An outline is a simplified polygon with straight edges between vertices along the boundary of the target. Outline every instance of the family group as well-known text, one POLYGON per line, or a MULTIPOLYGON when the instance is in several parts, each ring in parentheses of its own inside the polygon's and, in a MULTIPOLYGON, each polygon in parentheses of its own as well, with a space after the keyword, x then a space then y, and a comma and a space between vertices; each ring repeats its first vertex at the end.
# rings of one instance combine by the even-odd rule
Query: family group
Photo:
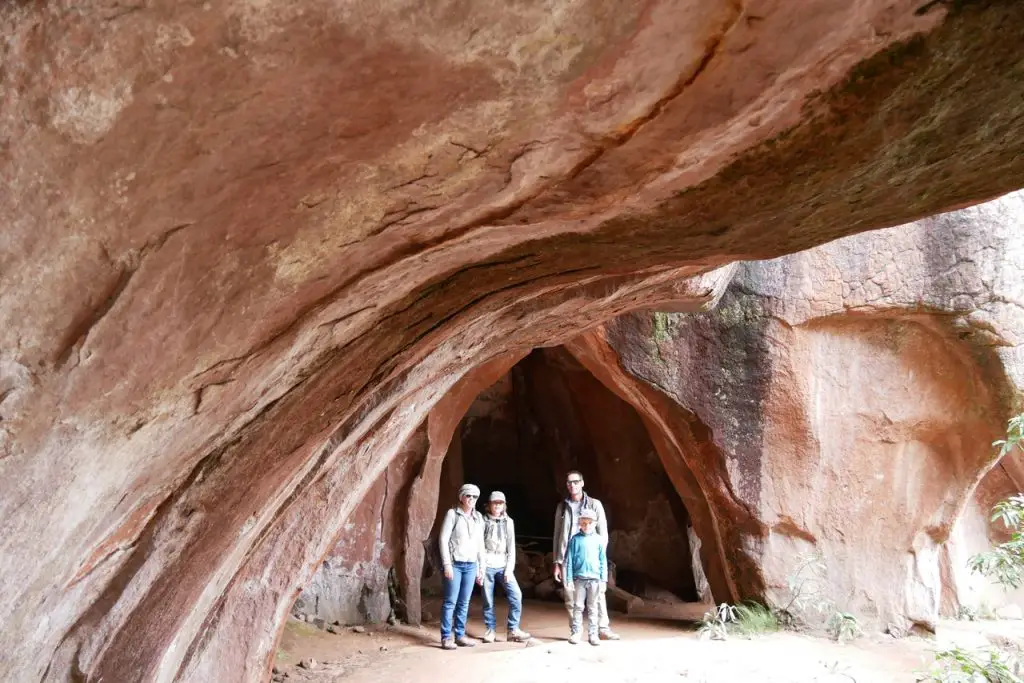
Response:
MULTIPOLYGON (((484 515, 475 508, 481 494, 478 486, 466 483, 459 489, 459 505, 447 511, 440 531, 439 542, 443 568, 444 599, 441 614, 441 648, 473 647, 478 642, 466 634, 466 623, 474 584, 483 586, 484 643, 493 643, 496 638, 494 599, 495 584, 500 582, 508 599, 507 640, 517 642, 527 641, 531 635, 520 628, 522 613, 522 592, 515 578, 516 548, 514 523, 507 513, 507 497, 500 491, 492 491, 484 515)), ((570 624, 569 643, 580 643, 584 611, 588 617, 587 642, 596 646, 603 640, 618 640, 619 636, 610 629, 607 604, 608 561, 607 557, 608 535, 607 519, 602 503, 584 493, 584 479, 578 471, 571 471, 566 478, 567 497, 556 506, 553 533, 553 574, 556 582, 561 582, 570 624)))

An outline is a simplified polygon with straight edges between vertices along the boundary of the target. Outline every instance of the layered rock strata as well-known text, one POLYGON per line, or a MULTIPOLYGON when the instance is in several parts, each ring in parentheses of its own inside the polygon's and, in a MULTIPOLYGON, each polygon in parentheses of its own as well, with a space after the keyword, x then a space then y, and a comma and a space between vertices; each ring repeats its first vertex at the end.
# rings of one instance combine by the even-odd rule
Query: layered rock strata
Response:
POLYGON ((0 673, 17 680, 233 681, 264 677, 283 619, 358 505, 442 397, 472 369, 500 356, 560 342, 627 311, 691 300, 683 279, 739 258, 768 258, 867 229, 900 223, 1024 186, 1019 27, 1024 9, 1016 2, 941 3, 871 0, 790 3, 664 0, 626 6, 603 3, 442 3, 215 0, 207 3, 41 1, 0 6, 0 221, 4 226, 0 258, 0 520, 0 673))

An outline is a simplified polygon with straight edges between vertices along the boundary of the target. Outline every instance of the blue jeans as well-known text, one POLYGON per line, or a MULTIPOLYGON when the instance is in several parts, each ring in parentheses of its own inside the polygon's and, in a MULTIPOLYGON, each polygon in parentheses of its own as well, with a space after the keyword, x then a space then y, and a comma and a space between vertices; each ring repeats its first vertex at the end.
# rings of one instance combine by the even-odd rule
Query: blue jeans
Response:
POLYGON ((452 637, 453 633, 452 621, 454 613, 454 634, 456 638, 464 636, 470 600, 477 574, 477 562, 453 562, 452 572, 453 576, 451 580, 443 578, 444 599, 442 604, 440 630, 442 640, 452 637))
POLYGON ((486 568, 483 586, 483 615, 486 628, 490 630, 496 630, 496 622, 494 606, 494 592, 496 580, 501 582, 509 603, 509 609, 506 629, 510 632, 518 630, 522 608, 522 592, 513 574, 506 574, 504 568, 486 568))

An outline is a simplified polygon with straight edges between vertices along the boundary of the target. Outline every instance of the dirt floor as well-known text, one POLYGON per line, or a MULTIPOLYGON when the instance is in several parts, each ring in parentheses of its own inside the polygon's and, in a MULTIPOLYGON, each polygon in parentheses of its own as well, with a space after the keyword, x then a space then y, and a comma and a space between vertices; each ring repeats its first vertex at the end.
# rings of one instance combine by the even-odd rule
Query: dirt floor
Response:
MULTIPOLYGON (((869 634, 850 644, 838 644, 824 638, 785 632, 745 639, 735 636, 724 642, 699 640, 693 625, 681 621, 613 614, 613 625, 624 639, 594 647, 584 643, 574 646, 567 642, 567 617, 558 604, 526 601, 523 625, 535 638, 528 645, 502 642, 450 651, 440 651, 437 618, 419 629, 400 625, 367 627, 362 634, 346 627, 336 636, 301 622, 290 620, 279 648, 276 670, 287 674, 286 682, 344 683, 436 683, 447 679, 466 683, 520 683, 572 679, 596 683, 684 681, 706 683, 769 682, 910 682, 933 661, 933 651, 954 642, 964 647, 981 647, 1001 638, 1014 642, 1024 642, 1024 622, 943 622, 935 639, 909 637, 898 640, 882 634, 869 634), (312 672, 297 665, 310 657, 318 662, 312 672)), ((479 603, 474 600, 468 632, 477 638, 483 633, 479 603)), ((673 617, 703 614, 704 605, 684 605, 673 617)), ((499 606, 499 639, 504 636, 503 611, 499 606)), ((435 616, 438 612, 436 603, 426 607, 435 616)))

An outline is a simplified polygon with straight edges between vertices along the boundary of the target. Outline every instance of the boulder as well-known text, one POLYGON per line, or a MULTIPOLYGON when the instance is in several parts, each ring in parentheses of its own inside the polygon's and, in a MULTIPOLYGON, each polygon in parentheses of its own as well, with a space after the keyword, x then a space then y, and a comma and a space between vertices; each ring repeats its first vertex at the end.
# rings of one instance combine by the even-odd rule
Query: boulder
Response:
POLYGON ((534 573, 534 566, 531 560, 531 556, 524 550, 520 547, 517 547, 515 569, 515 574, 520 583, 532 580, 534 573))
POLYGON ((609 609, 625 614, 629 614, 631 610, 634 610, 643 606, 644 602, 642 599, 617 587, 608 586, 606 593, 607 604, 609 609))
POLYGON ((559 587, 552 578, 549 578, 536 585, 534 593, 535 592, 536 598, 542 600, 552 600, 557 598, 559 587))

